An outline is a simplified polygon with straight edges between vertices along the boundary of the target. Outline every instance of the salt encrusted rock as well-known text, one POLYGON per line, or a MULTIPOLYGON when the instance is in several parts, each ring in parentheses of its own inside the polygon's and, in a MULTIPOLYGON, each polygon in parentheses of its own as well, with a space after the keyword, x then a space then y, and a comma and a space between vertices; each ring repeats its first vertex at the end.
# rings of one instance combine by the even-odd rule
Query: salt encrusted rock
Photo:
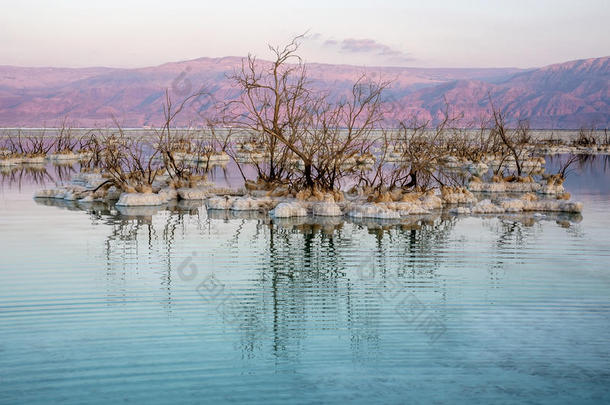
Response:
POLYGON ((180 199, 187 200, 203 200, 208 197, 208 193, 205 189, 199 188, 178 188, 177 193, 180 199))
POLYGON ((476 203, 477 201, 476 197, 468 190, 464 188, 460 187, 443 187, 441 190, 442 201, 446 204, 472 203, 476 203))
POLYGON ((78 160, 80 155, 75 153, 71 152, 69 153, 53 153, 46 156, 50 160, 58 161, 61 160, 78 160))
POLYGON ((148 193, 122 193, 119 199, 116 204, 118 206, 154 206, 161 205, 165 202, 158 194, 148 193))
POLYGON ((342 216, 343 214, 340 207, 336 203, 332 202, 321 202, 313 205, 313 214, 317 216, 342 216))
POLYGON ((492 193, 499 192, 497 193, 508 192, 535 192, 541 189, 542 186, 538 183, 533 182, 529 183, 513 182, 487 182, 471 181, 468 186, 468 189, 473 192, 485 192, 492 193))
POLYGON ((175 189, 170 187, 166 187, 159 190, 157 194, 158 194, 161 199, 166 202, 169 201, 174 200, 178 198, 178 191, 175 189))
POLYGON ((384 206, 380 204, 363 204, 361 205, 354 205, 348 214, 350 217, 359 218, 366 218, 389 219, 399 219, 400 215, 398 212, 391 210, 384 206))
POLYGON ((583 203, 579 202, 561 201, 557 200, 559 201, 553 203, 557 204, 558 211, 562 212, 573 213, 581 213, 583 208, 583 203))
POLYGON ((230 206, 230 209, 236 211, 245 211, 258 210, 259 206, 256 200, 249 197, 245 197, 241 198, 234 198, 230 206))
POLYGON ((230 209, 236 211, 248 211, 267 210, 273 206, 273 199, 268 197, 257 198, 245 197, 235 197, 232 203, 230 209))
POLYGON ((317 203, 313 205, 313 214, 317 216, 330 216, 328 217, 337 216, 342 216, 343 214, 340 207, 336 204, 333 195, 326 195, 323 202, 317 203))
POLYGON ((402 216, 406 215, 404 214, 411 215, 421 215, 428 214, 431 212, 419 205, 411 205, 406 213, 405 214, 405 210, 400 210, 399 213, 402 216))
POLYGON ((63 197, 64 200, 71 201, 75 201, 80 199, 86 196, 87 194, 87 190, 82 187, 71 187, 66 190, 66 191, 63 197))
POLYGON ((420 206, 424 209, 429 210, 440 209, 442 206, 443 200, 442 202, 441 198, 435 195, 430 192, 429 192, 420 198, 421 204, 420 202, 420 206))
POLYGON ((468 185, 468 189, 473 192, 505 192, 506 190, 504 183, 497 182, 493 182, 489 183, 478 181, 471 181, 468 185))
POLYGON ((251 211, 267 210, 273 206, 273 199, 268 197, 256 198, 252 198, 249 196, 243 197, 221 196, 217 196, 207 199, 207 205, 208 209, 215 210, 251 211))
POLYGON ((472 214, 483 214, 504 213, 505 211, 503 208, 492 203, 488 198, 477 203, 472 209, 472 214))
MULTIPOLYGON (((211 187, 207 189, 207 190, 210 195, 242 195, 246 194, 246 190, 245 188, 241 188, 235 189, 224 187, 211 187)), ((208 187, 207 184, 206 187, 208 187)))
POLYGON ((528 183, 512 182, 508 182, 510 183, 505 183, 507 192, 516 192, 525 193, 538 191, 541 187, 540 184, 533 182, 528 183))
POLYGON ((82 172, 77 174, 72 177, 71 183, 83 186, 89 189, 95 189, 103 183, 109 179, 103 177, 101 173, 86 173, 82 172))
POLYGON ((35 192, 34 198, 50 198, 63 199, 66 192, 67 191, 63 188, 57 188, 53 189, 47 189, 39 190, 35 192))
POLYGON ((467 207, 463 207, 462 206, 458 207, 454 207, 449 210, 449 213, 459 215, 467 215, 471 214, 471 209, 467 207))
POLYGON ((80 172, 72 176, 72 182, 75 183, 85 184, 90 183, 95 183, 99 181, 104 179, 101 173, 95 172, 80 172))
POLYGON ((543 194, 555 195, 556 194, 563 194, 565 190, 562 184, 545 184, 537 191, 538 193, 543 194))
POLYGON ((307 210, 298 203, 294 202, 284 202, 277 205, 274 209, 270 211, 270 215, 278 218, 282 218, 297 217, 307 216, 307 210))
POLYGON ((22 158, 20 157, 9 157, 7 158, 1 158, 0 161, 0 166, 11 166, 20 164, 22 162, 22 158))
POLYGON ((495 205, 489 200, 483 200, 476 205, 472 210, 472 213, 479 214, 499 213, 508 212, 537 211, 566 212, 567 213, 578 213, 582 212, 583 204, 579 202, 573 202, 562 200, 550 200, 552 199, 536 201, 529 198, 524 198, 520 199, 510 199, 502 200, 499 205, 495 205))
POLYGON ((521 199, 505 199, 500 202, 500 205, 505 212, 521 212, 524 210, 524 206, 527 201, 525 201, 521 199))
POLYGON ((46 159, 45 156, 27 156, 22 158, 22 163, 33 164, 44 164, 46 159))
POLYGON ((267 197, 258 197, 260 198, 256 198, 252 199, 253 201, 252 205, 253 209, 260 210, 268 210, 274 207, 278 204, 277 203, 273 198, 267 197))
POLYGON ((577 213, 581 213, 584 205, 580 202, 573 202, 561 200, 550 200, 530 201, 524 202, 524 211, 545 211, 556 212, 577 213))
POLYGON ((400 216, 416 215, 423 214, 429 214, 429 211, 423 208, 420 204, 419 200, 412 202, 400 202, 386 203, 386 207, 392 210, 397 211, 400 216))
POLYGON ((224 197, 212 197, 207 200, 206 204, 208 209, 215 210, 226 210, 230 208, 232 203, 232 199, 231 198, 227 196, 222 196, 224 197))

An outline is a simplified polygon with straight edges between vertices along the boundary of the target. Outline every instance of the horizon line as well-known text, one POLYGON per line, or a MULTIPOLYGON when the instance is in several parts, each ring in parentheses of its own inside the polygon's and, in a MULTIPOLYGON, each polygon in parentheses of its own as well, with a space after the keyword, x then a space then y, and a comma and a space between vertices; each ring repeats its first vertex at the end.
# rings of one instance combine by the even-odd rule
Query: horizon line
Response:
MULTIPOLYGON (((369 65, 342 63, 333 63, 304 61, 304 65, 346 66, 353 67, 377 69, 400 69, 423 70, 449 69, 454 70, 463 70, 486 69, 490 70, 511 69, 524 71, 543 68, 566 63, 584 61, 598 59, 610 58, 610 55, 603 56, 572 59, 540 66, 523 67, 509 66, 482 66, 460 67, 450 67, 446 66, 426 67, 401 66, 395 65, 369 65)), ((169 61, 154 65, 148 65, 128 67, 96 65, 90 66, 63 66, 41 65, 20 65, 0 64, 0 68, 8 67, 15 68, 38 69, 64 69, 68 70, 91 69, 133 70, 161 67, 165 65, 179 64, 197 61, 204 59, 216 60, 229 59, 245 59, 249 56, 243 56, 227 55, 229 56, 215 57, 204 56, 191 59, 186 59, 173 61, 169 61)), ((264 58, 257 58, 257 60, 265 62, 272 62, 264 58)))

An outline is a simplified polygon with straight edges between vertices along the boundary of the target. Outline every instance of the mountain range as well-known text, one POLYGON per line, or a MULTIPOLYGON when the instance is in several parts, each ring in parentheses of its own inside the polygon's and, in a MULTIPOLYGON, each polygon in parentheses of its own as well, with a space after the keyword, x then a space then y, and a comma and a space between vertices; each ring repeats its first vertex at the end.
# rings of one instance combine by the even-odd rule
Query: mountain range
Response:
MULTIPOLYGON (((308 65, 308 74, 315 89, 344 94, 362 74, 392 82, 385 95, 384 101, 391 104, 392 117, 403 120, 417 115, 420 119, 437 120, 448 102, 453 113, 463 115, 462 123, 476 122, 489 112, 489 99, 504 112, 509 121, 528 120, 532 128, 572 129, 588 125, 606 129, 610 124, 610 56, 569 62, 532 69, 502 68, 441 68, 365 67, 313 63, 308 65)), ((75 126, 87 127, 112 125, 113 116, 124 127, 156 126, 162 122, 166 88, 175 102, 200 89, 212 94, 212 98, 199 98, 179 116, 178 125, 197 124, 211 107, 213 100, 227 101, 239 94, 227 76, 241 67, 242 57, 220 58, 201 58, 187 61, 167 63, 159 66, 133 69, 96 67, 86 68, 52 68, 0 66, 0 127, 55 127, 65 116, 75 126)))

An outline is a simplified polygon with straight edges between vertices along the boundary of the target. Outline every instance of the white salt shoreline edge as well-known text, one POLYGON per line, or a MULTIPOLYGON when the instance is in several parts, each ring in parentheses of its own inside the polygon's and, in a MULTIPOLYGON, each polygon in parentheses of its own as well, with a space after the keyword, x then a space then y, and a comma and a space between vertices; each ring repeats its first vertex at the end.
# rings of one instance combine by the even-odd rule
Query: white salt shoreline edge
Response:
POLYGON ((84 186, 75 185, 37 191, 34 198, 48 198, 82 202, 111 201, 117 200, 116 207, 135 207, 160 206, 172 200, 205 200, 207 209, 212 210, 255 211, 268 211, 271 216, 281 218, 312 216, 321 217, 340 217, 386 219, 391 220, 413 215, 427 214, 447 206, 452 214, 495 214, 539 211, 548 212, 581 213, 583 208, 583 203, 548 198, 544 199, 533 198, 531 193, 520 198, 486 199, 479 201, 468 191, 450 192, 444 190, 441 196, 427 193, 412 201, 372 203, 356 199, 339 203, 334 202, 332 196, 327 195, 323 201, 305 201, 284 197, 259 197, 250 195, 234 196, 226 194, 243 194, 244 190, 238 191, 207 186, 192 188, 183 188, 175 189, 167 187, 161 189, 156 193, 121 193, 115 190, 110 190, 105 198, 93 198, 92 190, 84 186))

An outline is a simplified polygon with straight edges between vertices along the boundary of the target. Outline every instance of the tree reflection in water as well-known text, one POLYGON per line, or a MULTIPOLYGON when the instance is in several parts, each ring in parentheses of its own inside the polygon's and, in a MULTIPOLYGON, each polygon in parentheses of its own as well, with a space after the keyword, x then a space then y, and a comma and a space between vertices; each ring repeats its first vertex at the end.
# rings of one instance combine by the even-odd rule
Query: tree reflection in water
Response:
MULTIPOLYGON (((159 271, 159 285, 164 293, 163 306, 171 316, 177 316, 172 305, 176 268, 183 258, 178 254, 188 243, 210 251, 201 251, 204 256, 227 258, 222 265, 230 265, 229 255, 245 255, 253 261, 244 271, 247 287, 229 280, 226 287, 235 293, 239 310, 239 347, 246 358, 255 356, 261 348, 268 346, 277 362, 298 360, 305 338, 315 338, 331 333, 347 338, 354 357, 360 359, 380 354, 380 329, 388 316, 387 301, 390 294, 415 293, 445 320, 449 274, 443 268, 471 264, 470 259, 457 252, 452 233, 463 217, 445 214, 414 216, 395 222, 348 220, 344 218, 303 218, 276 220, 257 212, 207 211, 201 202, 181 202, 153 208, 120 208, 103 203, 87 203, 42 199, 37 203, 87 212, 93 225, 108 231, 101 254, 104 259, 109 298, 118 303, 129 300, 126 279, 137 277, 140 271, 159 271), (373 277, 363 277, 358 268, 366 266, 373 277), (209 240, 214 240, 218 246, 210 247, 209 240)), ((488 261, 490 282, 500 285, 507 262, 521 264, 519 252, 529 243, 535 243, 543 228, 533 213, 481 219, 482 226, 494 235, 493 245, 485 248, 494 254, 488 261)), ((568 226, 573 233, 581 216, 545 213, 544 218, 568 226)))

